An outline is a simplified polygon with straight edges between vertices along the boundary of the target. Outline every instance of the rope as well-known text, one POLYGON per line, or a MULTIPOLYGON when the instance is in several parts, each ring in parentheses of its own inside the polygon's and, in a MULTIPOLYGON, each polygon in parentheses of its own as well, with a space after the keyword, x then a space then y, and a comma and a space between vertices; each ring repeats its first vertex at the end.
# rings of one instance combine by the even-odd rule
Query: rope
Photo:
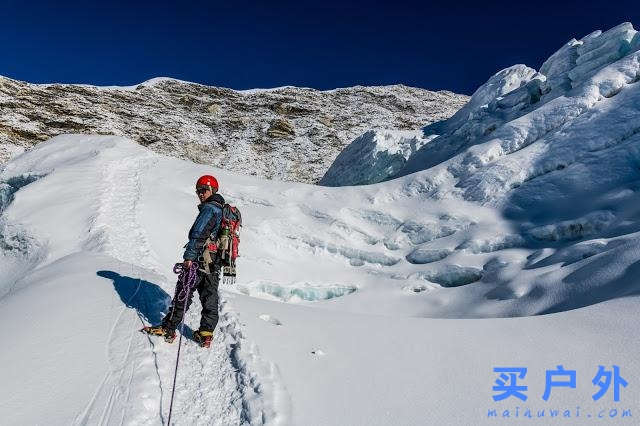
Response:
MULTIPOLYGON (((173 272, 180 275, 177 282, 182 283, 181 290, 175 294, 175 299, 179 302, 184 302, 184 308, 182 318, 180 325, 180 335, 178 344, 178 348, 174 374, 170 405, 167 424, 170 426, 175 390, 178 369, 181 347, 181 343, 184 332, 184 320, 186 312, 187 302, 189 296, 196 283, 198 264, 194 261, 186 272, 181 263, 177 263, 174 265, 173 272)), ((172 308, 172 316, 174 310, 172 308)))

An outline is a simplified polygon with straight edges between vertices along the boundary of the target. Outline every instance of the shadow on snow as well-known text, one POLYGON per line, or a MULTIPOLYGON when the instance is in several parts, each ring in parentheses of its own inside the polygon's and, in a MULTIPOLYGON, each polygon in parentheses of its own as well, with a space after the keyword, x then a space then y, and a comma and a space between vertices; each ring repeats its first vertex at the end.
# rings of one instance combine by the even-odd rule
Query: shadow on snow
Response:
MULTIPOLYGON (((171 302, 172 297, 156 284, 140 279, 121 275, 113 271, 102 270, 97 272, 98 276, 112 280, 115 290, 126 307, 136 310, 139 316, 151 324, 160 324, 171 302)), ((188 325, 184 324, 183 335, 191 340, 194 332, 188 325)))

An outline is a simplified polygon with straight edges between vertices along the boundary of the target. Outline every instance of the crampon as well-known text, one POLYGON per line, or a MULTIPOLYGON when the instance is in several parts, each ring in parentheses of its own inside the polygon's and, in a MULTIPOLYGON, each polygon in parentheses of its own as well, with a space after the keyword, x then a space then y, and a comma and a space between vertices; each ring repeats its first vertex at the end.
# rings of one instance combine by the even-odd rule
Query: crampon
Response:
POLYGON ((140 331, 151 335, 160 336, 164 337, 165 342, 169 343, 173 343, 176 337, 176 331, 170 332, 166 330, 161 326, 145 326, 140 331))
POLYGON ((209 348, 213 337, 213 332, 207 331, 203 331, 197 330, 199 331, 194 332, 193 336, 195 341, 202 347, 205 348, 209 348))

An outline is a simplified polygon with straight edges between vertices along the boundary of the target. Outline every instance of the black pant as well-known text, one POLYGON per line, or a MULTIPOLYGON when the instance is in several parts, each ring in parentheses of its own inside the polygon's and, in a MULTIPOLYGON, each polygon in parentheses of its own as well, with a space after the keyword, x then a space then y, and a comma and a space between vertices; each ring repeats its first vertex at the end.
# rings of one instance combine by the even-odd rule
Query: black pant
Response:
MULTIPOLYGON (((200 331, 214 331, 218 321, 218 287, 220 270, 220 266, 217 265, 211 269, 212 274, 206 274, 202 271, 198 271, 197 278, 197 283, 195 288, 198 292, 202 307, 200 327, 200 331)), ((183 286, 181 282, 177 282, 176 291, 170 308, 162 323, 165 330, 174 331, 180 324, 184 315, 191 305, 194 288, 190 291, 185 300, 181 301, 177 299, 184 299, 184 295, 179 296, 183 286)))

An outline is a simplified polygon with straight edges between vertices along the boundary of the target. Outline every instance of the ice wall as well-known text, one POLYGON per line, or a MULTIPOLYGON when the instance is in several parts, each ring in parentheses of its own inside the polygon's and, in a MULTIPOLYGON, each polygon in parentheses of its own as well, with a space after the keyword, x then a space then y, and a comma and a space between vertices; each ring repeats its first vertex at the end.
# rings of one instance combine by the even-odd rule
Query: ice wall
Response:
POLYGON ((355 140, 342 151, 320 181, 319 185, 330 186, 342 186, 368 184, 380 182, 398 173, 404 166, 408 158, 425 144, 434 138, 434 136, 424 136, 421 130, 411 131, 369 130, 355 140))

